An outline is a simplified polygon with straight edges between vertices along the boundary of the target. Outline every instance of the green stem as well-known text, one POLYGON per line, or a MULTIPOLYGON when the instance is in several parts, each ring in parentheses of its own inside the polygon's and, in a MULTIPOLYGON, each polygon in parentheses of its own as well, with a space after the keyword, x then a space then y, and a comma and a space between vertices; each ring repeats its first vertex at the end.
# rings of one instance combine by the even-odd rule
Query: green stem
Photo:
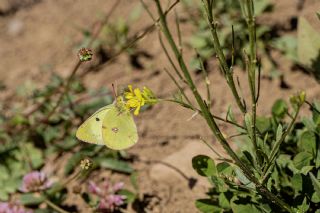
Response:
POLYGON ((289 206, 277 197, 266 188, 262 185, 259 182, 250 168, 245 165, 231 148, 226 140, 222 134, 209 109, 207 105, 203 100, 198 91, 191 77, 189 70, 188 70, 184 61, 177 47, 169 30, 167 25, 166 18, 163 12, 160 4, 160 0, 155 0, 158 11, 160 18, 161 27, 162 31, 167 39, 176 58, 179 63, 180 68, 199 106, 203 117, 206 121, 208 125, 213 133, 230 157, 234 160, 236 165, 242 170, 247 178, 255 184, 260 195, 264 196, 266 198, 271 202, 276 204, 287 211, 291 212, 290 206, 289 206))
POLYGON ((288 128, 287 129, 281 137, 279 141, 276 141, 276 142, 271 151, 268 165, 265 167, 262 178, 261 183, 265 183, 265 182, 267 179, 270 168, 274 161, 277 154, 279 150, 280 146, 285 139, 287 135, 291 132, 294 124, 298 116, 301 106, 298 106, 298 107, 294 116, 290 123, 288 128))
POLYGON ((78 172, 69 178, 67 179, 62 183, 48 190, 47 193, 49 196, 53 195, 58 192, 65 188, 69 183, 77 178, 82 174, 82 170, 79 170, 78 172))
POLYGON ((239 95, 234 82, 232 70, 229 67, 226 61, 226 58, 223 52, 217 33, 215 20, 214 20, 211 7, 207 0, 206 9, 205 8, 208 23, 211 33, 213 39, 213 43, 214 49, 216 53, 223 72, 226 78, 227 83, 229 86, 238 106, 242 113, 246 113, 246 108, 241 99, 239 95))
POLYGON ((47 198, 44 202, 49 206, 56 211, 60 213, 69 213, 69 212, 64 210, 49 200, 47 198))
POLYGON ((248 68, 248 79, 250 87, 251 96, 252 108, 251 106, 252 114, 252 124, 251 128, 253 133, 253 136, 252 141, 255 152, 257 156, 257 161, 260 166, 262 165, 262 159, 257 155, 258 147, 257 143, 256 124, 256 109, 257 105, 256 90, 256 61, 257 63, 256 54, 256 38, 255 31, 256 31, 255 27, 254 6, 252 0, 246 0, 246 7, 248 12, 246 20, 247 22, 249 33, 249 42, 250 50, 248 68))
POLYGON ((64 90, 60 95, 56 104, 51 110, 48 114, 44 120, 44 122, 48 122, 55 112, 62 102, 65 95, 68 94, 72 81, 74 77, 82 62, 81 63, 80 59, 74 67, 70 75, 67 80, 67 82, 64 88, 64 90))

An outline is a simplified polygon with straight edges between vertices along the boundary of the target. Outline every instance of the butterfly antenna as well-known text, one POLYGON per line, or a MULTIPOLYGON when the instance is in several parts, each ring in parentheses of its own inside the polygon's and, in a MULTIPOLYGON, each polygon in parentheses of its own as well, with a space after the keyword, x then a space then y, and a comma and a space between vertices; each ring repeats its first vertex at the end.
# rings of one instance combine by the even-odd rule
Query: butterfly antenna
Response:
POLYGON ((112 83, 112 87, 114 98, 115 99, 117 99, 117 93, 115 87, 115 85, 116 84, 112 83))

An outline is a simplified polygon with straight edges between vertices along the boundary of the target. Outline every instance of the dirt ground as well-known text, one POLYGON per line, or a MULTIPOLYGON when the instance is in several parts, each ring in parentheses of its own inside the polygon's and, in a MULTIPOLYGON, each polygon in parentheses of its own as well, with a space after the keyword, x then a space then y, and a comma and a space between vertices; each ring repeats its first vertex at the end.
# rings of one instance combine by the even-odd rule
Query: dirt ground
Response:
MULTIPOLYGON (((110 8, 114 0, 54 0, 26 1, 26 5, 8 13, 2 12, 10 10, 10 0, 0 0, 0 67, 0 81, 8 88, 0 93, 0 102, 10 99, 17 86, 30 81, 36 87, 42 87, 46 83, 51 72, 56 72, 66 77, 76 60, 76 52, 75 45, 83 38, 78 28, 88 28, 97 20, 100 14, 105 14, 110 8)), ((217 150, 222 150, 215 141, 206 125, 199 116, 192 117, 192 112, 171 103, 159 104, 140 115, 136 120, 140 135, 139 143, 127 152, 136 155, 142 160, 134 162, 134 167, 139 171, 140 194, 152 195, 150 204, 146 208, 145 212, 186 213, 198 212, 193 204, 195 199, 203 197, 206 190, 206 182, 197 176, 190 167, 192 155, 207 152, 200 140, 199 136, 206 138, 214 143, 217 150), (170 167, 164 166, 159 161, 168 163, 172 166, 180 169, 188 178, 192 177, 199 179, 195 186, 190 189, 186 178, 170 167)), ((86 76, 84 80, 87 86, 94 88, 109 87, 115 82, 120 85, 132 84, 136 86, 148 86, 160 97, 168 97, 176 91, 175 86, 164 72, 164 68, 171 69, 157 38, 157 32, 153 32, 138 43, 138 47, 152 56, 152 59, 142 59, 145 68, 141 70, 136 69, 129 65, 129 61, 126 55, 119 56, 115 62, 102 67, 99 71, 86 76)), ((282 89, 280 80, 263 78, 261 84, 261 97, 258 111, 263 114, 268 114, 274 101, 279 98, 288 98, 288 94, 292 94, 299 90, 305 90, 309 101, 320 98, 320 87, 313 77, 293 66, 291 62, 275 51, 273 55, 279 65, 279 69, 284 76, 284 80, 288 87, 282 89)), ((313 0, 306 0, 302 10, 297 10, 298 0, 274 1, 274 11, 259 18, 259 22, 267 24, 277 24, 286 29, 293 17, 301 14, 305 16, 316 26, 320 26, 311 12, 320 7, 319 1, 313 0)), ((212 59, 209 64, 209 77, 212 87, 213 101, 212 112, 223 117, 229 104, 234 105, 234 101, 225 81, 219 71, 216 60, 212 59)), ((113 18, 121 16, 125 17, 139 1, 122 1, 114 13, 113 18)), ((151 23, 149 16, 144 12, 139 20, 132 27, 138 30, 151 23)), ((195 31, 187 24, 181 24, 183 35, 187 38, 195 31)), ((246 74, 239 69, 235 69, 235 74, 242 82, 246 82, 246 74)), ((201 76, 194 76, 202 93, 205 94, 205 86, 201 80, 201 76)), ((77 195, 70 195, 67 203, 81 202, 77 195)), ((244 96, 249 95, 248 86, 244 83, 242 85, 244 96)), ((188 49, 184 54, 188 60, 194 53, 188 49)), ((227 125, 221 124, 223 131, 230 132, 227 125)), ((128 182, 122 175, 113 175, 114 177, 128 182)), ((283 33, 295 34, 295 31, 289 32, 284 30, 283 33)), ((111 174, 107 172, 99 175, 107 176, 111 174)), ((85 212, 89 211, 84 208, 78 211, 85 212)), ((153 3, 146 0, 150 6, 153 3)), ((236 116, 241 114, 236 110, 236 116)))

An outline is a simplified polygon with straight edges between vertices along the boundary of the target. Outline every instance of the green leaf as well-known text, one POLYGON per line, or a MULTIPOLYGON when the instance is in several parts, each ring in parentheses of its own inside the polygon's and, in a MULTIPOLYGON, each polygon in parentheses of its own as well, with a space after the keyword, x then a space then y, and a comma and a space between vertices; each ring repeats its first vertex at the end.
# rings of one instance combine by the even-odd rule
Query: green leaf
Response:
POLYGON ((298 206, 298 208, 297 213, 306 213, 307 212, 309 208, 309 204, 307 204, 307 198, 305 197, 302 204, 298 206))
POLYGON ((232 107, 231 105, 228 106, 227 115, 226 116, 227 120, 234 122, 236 122, 235 117, 233 112, 232 107))
POLYGON ((316 14, 319 20, 320 20, 320 12, 317 12, 316 14))
POLYGON ((315 166, 304 166, 300 171, 301 174, 307 175, 314 167, 315 166))
POLYGON ((21 184, 21 180, 19 179, 13 178, 8 179, 7 182, 6 180, 3 188, 4 190, 5 191, 9 193, 13 193, 16 192, 16 191, 19 187, 21 184))
POLYGON ((38 194, 30 193, 26 193, 28 194, 22 194, 20 197, 20 201, 22 205, 37 205, 42 203, 43 201, 44 203, 45 197, 38 194))
POLYGON ((314 133, 310 131, 305 131, 307 132, 303 132, 300 137, 297 146, 298 144, 298 148, 302 151, 305 151, 311 153, 314 157, 316 153, 316 137, 314 133))
POLYGON ((239 168, 235 168, 236 177, 238 178, 241 183, 250 188, 255 189, 255 187, 254 183, 251 182, 243 173, 239 168))
POLYGON ((318 192, 314 192, 312 195, 311 200, 313 203, 320 203, 320 198, 317 193, 318 192))
POLYGON ((257 130, 258 128, 259 132, 263 133, 262 134, 266 132, 270 129, 271 125, 270 119, 265 117, 257 117, 256 122, 257 130))
POLYGON ((270 5, 270 2, 267 0, 262 0, 258 1, 255 1, 254 10, 255 10, 255 14, 258 15, 262 14, 270 5))
POLYGON ((316 159, 316 168, 319 168, 320 166, 320 147, 318 147, 316 159))
POLYGON ((199 155, 194 157, 193 156, 192 163, 193 168, 199 175, 208 177, 217 175, 217 171, 214 160, 207 156, 203 155, 199 155))
POLYGON ((295 36, 289 35, 285 35, 276 39, 272 42, 272 46, 281 51, 286 57, 294 62, 298 61, 297 50, 297 39, 295 36))
POLYGON ((294 158, 293 161, 294 166, 299 170, 300 170, 305 166, 309 166, 311 159, 313 158, 311 153, 307 152, 302 152, 298 153, 294 158))
POLYGON ((111 158, 99 158, 101 159, 97 159, 97 161, 100 166, 100 167, 110 169, 116 171, 130 174, 130 173, 134 172, 134 169, 129 164, 124 161, 119 160, 111 158))
POLYGON ((272 113, 275 117, 279 118, 283 118, 287 111, 288 111, 288 107, 286 102, 284 100, 280 99, 278 99, 274 104, 272 107, 272 113))
POLYGON ((306 126, 309 131, 316 131, 317 125, 313 122, 314 121, 310 118, 303 117, 302 119, 302 123, 306 126))
POLYGON ((29 143, 24 146, 26 154, 28 154, 32 164, 33 169, 37 169, 41 167, 44 163, 43 154, 40 149, 37 149, 33 144, 29 143))
POLYGON ((76 166, 80 165, 80 162, 83 158, 84 157, 82 153, 76 153, 72 155, 68 160, 66 164, 64 169, 64 173, 65 175, 69 174, 74 170, 76 166))
POLYGON ((118 194, 126 196, 126 203, 132 203, 136 200, 137 196, 136 194, 128 190, 124 189, 123 189, 119 191, 118 194))
POLYGON ((136 191, 140 190, 139 189, 138 178, 138 173, 137 172, 133 172, 130 176, 130 179, 131 183, 136 191))
POLYGON ((208 213, 221 212, 223 209, 215 205, 212 201, 213 200, 207 199, 198 199, 200 200, 196 200, 195 204, 197 208, 198 209, 202 212, 204 213, 208 213))
POLYGON ((6 192, 2 190, 0 190, 0 200, 3 201, 7 201, 9 198, 9 194, 6 192))
POLYGON ((64 150, 66 150, 66 151, 71 149, 78 144, 78 141, 74 138, 76 137, 67 137, 67 139, 66 137, 62 143, 57 143, 54 145, 64 150))
POLYGON ((55 139, 61 136, 61 130, 59 128, 55 127, 49 127, 51 126, 47 127, 45 131, 39 133, 42 135, 43 135, 44 140, 46 143, 50 143, 51 142, 55 139))
POLYGON ((209 177, 210 184, 211 182, 215 188, 217 192, 221 193, 226 192, 228 191, 228 187, 225 183, 225 180, 224 179, 217 176, 213 176, 209 177))
POLYGON ((245 123, 248 133, 249 137, 252 138, 253 138, 252 123, 252 117, 250 113, 246 113, 245 116, 245 123))
POLYGON ((199 49, 203 48, 207 46, 207 43, 206 38, 202 37, 198 35, 194 36, 192 36, 189 41, 189 42, 193 48, 198 49, 199 49))
POLYGON ((281 138, 283 134, 283 129, 281 124, 279 124, 277 129, 276 136, 276 140, 277 142, 280 141, 281 138))
POLYGON ((320 181, 317 179, 316 178, 312 173, 309 173, 309 175, 311 179, 316 193, 319 198, 320 198, 320 181))
POLYGON ((219 206, 225 209, 225 208, 229 209, 230 207, 230 203, 226 196, 226 193, 220 193, 219 198, 219 206))
POLYGON ((233 168, 229 163, 225 162, 220 162, 222 163, 218 163, 217 166, 217 170, 219 174, 223 174, 225 176, 233 176, 233 168))
MULTIPOLYGON (((320 44, 320 33, 312 27, 310 23, 303 17, 299 17, 298 22, 298 58, 300 63, 308 67, 308 68, 312 68, 316 71, 320 64, 317 61, 319 56, 320 44)), ((315 75, 318 77, 319 73, 315 75)))
POLYGON ((303 182, 301 174, 295 174, 291 179, 292 188, 293 188, 295 192, 295 196, 297 196, 298 195, 301 190, 302 192, 302 186, 303 182))
POLYGON ((261 213, 254 205, 250 204, 236 204, 233 202, 232 201, 231 206, 233 213, 249 213, 247 212, 254 213, 261 213))

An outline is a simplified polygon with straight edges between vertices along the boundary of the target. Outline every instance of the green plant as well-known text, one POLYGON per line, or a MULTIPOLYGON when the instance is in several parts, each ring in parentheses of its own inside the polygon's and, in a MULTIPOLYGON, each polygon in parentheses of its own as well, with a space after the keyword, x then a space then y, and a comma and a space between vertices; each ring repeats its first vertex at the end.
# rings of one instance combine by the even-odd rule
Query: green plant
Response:
MULTIPOLYGON (((295 123, 290 134, 286 138, 280 146, 279 153, 272 170, 265 179, 265 184, 268 189, 282 198, 292 207, 294 212, 318 212, 320 200, 318 191, 319 179, 320 154, 317 142, 319 139, 319 103, 313 103, 311 110, 313 114, 311 118, 303 118, 301 122, 295 123)), ((258 197, 256 191, 254 184, 247 179, 239 169, 226 162, 219 163, 215 164, 213 160, 206 156, 198 156, 193 159, 193 165, 200 175, 207 177, 213 187, 208 192, 208 198, 196 200, 196 205, 202 212, 240 212, 246 210, 250 210, 254 212, 278 212, 277 207, 258 197), (200 160, 208 162, 200 165, 196 162, 200 160)), ((267 158, 271 153, 272 147, 283 133, 282 127, 288 128, 289 123, 285 121, 289 118, 289 108, 284 100, 279 100, 273 105, 271 117, 257 117, 257 130, 265 137, 259 141, 267 158)), ((241 148, 239 151, 240 158, 253 168, 257 169, 257 165, 252 148, 249 145, 251 139, 247 136, 243 136, 236 141, 241 148)))
MULTIPOLYGON (((318 192, 319 178, 317 174, 319 153, 314 132, 310 132, 302 128, 299 134, 296 122, 299 112, 306 100, 305 92, 300 92, 290 98, 291 106, 290 110, 285 101, 277 101, 272 109, 273 114, 272 118, 257 117, 256 108, 259 100, 260 78, 260 71, 257 65, 257 47, 254 2, 250 0, 240 0, 243 15, 245 19, 248 31, 248 45, 244 52, 244 62, 248 76, 248 83, 250 91, 250 98, 241 97, 233 81, 233 64, 228 62, 217 33, 219 29, 216 24, 214 13, 216 0, 202 0, 202 6, 212 38, 212 43, 221 67, 222 72, 237 104, 238 109, 242 112, 243 124, 234 118, 232 111, 228 110, 226 118, 221 118, 213 114, 210 108, 210 83, 207 77, 207 73, 200 59, 200 66, 205 76, 205 81, 207 88, 207 97, 203 98, 200 94, 197 86, 194 82, 190 71, 183 57, 180 44, 181 39, 179 36, 179 45, 175 40, 168 26, 167 17, 162 10, 162 6, 159 0, 155 0, 160 18, 160 30, 171 48, 174 59, 170 57, 160 34, 160 42, 177 76, 167 71, 167 72, 177 86, 180 94, 173 101, 200 114, 207 123, 212 133, 227 153, 227 157, 223 158, 224 162, 216 165, 213 159, 207 156, 196 156, 193 160, 193 166, 199 175, 206 176, 215 187, 208 194, 212 199, 199 200, 195 203, 202 212, 219 212, 228 211, 241 212, 245 211, 264 212, 270 212, 274 211, 281 212, 312 211, 318 208, 318 192), (223 121, 236 127, 243 137, 242 149, 236 153, 230 146, 228 140, 219 128, 218 121, 223 121), (302 179, 314 183, 315 188, 294 188, 298 185, 290 183, 291 178, 301 185, 302 179), (190 100, 178 82, 184 83, 191 91, 196 102, 196 106, 190 100), (284 119, 286 115, 291 119, 288 123, 284 119), (175 58, 177 66, 173 62, 175 58), (291 154, 284 157, 287 153, 291 154)), ((179 33, 179 22, 176 22, 178 31, 179 33)))
MULTIPOLYGON (((226 60, 232 64, 240 64, 244 65, 242 58, 243 58, 242 50, 248 48, 248 44, 246 41, 246 34, 242 32, 246 25, 246 20, 239 18, 241 15, 241 5, 239 1, 226 0, 228 1, 217 1, 213 2, 214 12, 214 20, 218 33, 221 49, 225 52, 226 60)), ((193 35, 188 39, 188 43, 192 48, 197 50, 203 61, 207 61, 209 60, 218 53, 211 37, 211 29, 208 25, 206 20, 203 18, 204 11, 200 1, 184 0, 182 2, 188 14, 197 17, 190 20, 197 28, 193 35)), ((256 24, 256 44, 260 54, 260 58, 273 66, 273 72, 276 68, 271 59, 269 52, 272 45, 271 46, 273 40, 277 41, 277 38, 273 38, 271 35, 271 26, 256 24)), ((255 15, 258 16, 273 9, 272 4, 267 0, 259 0, 255 2, 255 15)), ((191 68, 201 70, 198 58, 193 58, 191 61, 191 68)))

